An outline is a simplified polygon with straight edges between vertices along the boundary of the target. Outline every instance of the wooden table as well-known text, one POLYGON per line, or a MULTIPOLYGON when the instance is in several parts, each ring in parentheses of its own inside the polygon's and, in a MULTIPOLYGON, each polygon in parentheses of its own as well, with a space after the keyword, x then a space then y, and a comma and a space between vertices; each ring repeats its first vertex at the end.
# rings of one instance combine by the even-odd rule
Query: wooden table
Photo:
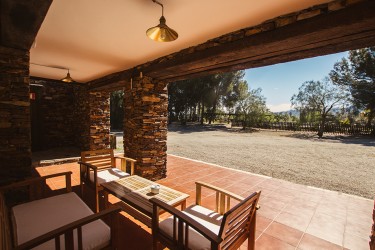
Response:
POLYGON ((156 183, 136 175, 127 177, 114 181, 101 184, 103 186, 106 205, 108 201, 108 194, 112 194, 120 199, 124 202, 122 206, 125 212, 129 214, 151 228, 151 221, 153 210, 152 204, 148 200, 154 197, 174 207, 181 206, 181 210, 186 208, 186 200, 189 196, 189 195, 167 187, 156 183), (151 186, 156 184, 160 186, 159 194, 155 194, 151 193, 151 186))

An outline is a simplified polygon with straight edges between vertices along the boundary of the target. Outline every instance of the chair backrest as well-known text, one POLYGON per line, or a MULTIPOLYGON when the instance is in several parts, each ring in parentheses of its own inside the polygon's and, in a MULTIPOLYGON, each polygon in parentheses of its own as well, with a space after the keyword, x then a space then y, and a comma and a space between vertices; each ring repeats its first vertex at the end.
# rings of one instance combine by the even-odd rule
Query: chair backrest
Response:
POLYGON ((85 151, 81 152, 81 161, 84 162, 89 163, 95 166, 99 169, 102 169, 111 167, 115 167, 115 161, 113 149, 103 149, 101 150, 85 151))
POLYGON ((220 230, 218 235, 223 240, 220 244, 220 249, 238 249, 246 239, 248 239, 250 233, 255 233, 255 219, 257 204, 260 196, 260 192, 256 192, 251 195, 232 208, 224 214, 220 230))
POLYGON ((12 248, 11 231, 9 223, 8 210, 6 206, 4 196, 2 192, 0 192, 0 249, 7 250, 13 249, 12 248))

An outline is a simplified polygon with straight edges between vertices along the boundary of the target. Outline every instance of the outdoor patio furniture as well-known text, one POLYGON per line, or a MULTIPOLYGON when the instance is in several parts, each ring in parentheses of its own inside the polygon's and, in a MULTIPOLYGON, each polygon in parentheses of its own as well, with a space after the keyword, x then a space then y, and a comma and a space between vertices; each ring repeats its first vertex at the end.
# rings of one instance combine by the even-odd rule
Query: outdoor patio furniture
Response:
POLYGON ((122 208, 117 207, 113 207, 96 214, 73 192, 71 192, 71 172, 65 172, 47 176, 34 178, 5 186, 0 188, 0 249, 6 250, 15 249, 99 249, 106 247, 113 248, 117 231, 118 215, 122 208), (66 193, 45 198, 39 197, 42 192, 40 186, 45 190, 46 179, 65 176, 66 188, 66 193), (30 192, 30 201, 12 206, 7 207, 6 205, 14 202, 15 196, 7 196, 6 194, 16 189, 24 190, 20 193, 30 192), (111 226, 109 226, 101 220, 105 217, 110 217, 111 226), (13 198, 6 201, 5 197, 13 198))
POLYGON ((156 183, 136 175, 102 184, 104 190, 105 200, 108 200, 108 192, 122 200, 121 206, 123 210, 147 226, 151 228, 151 221, 153 214, 153 205, 149 200, 152 198, 156 198, 173 207, 181 206, 181 210, 186 208, 186 200, 189 196, 189 195, 156 183), (155 186, 156 184, 158 193, 153 193, 155 186))
POLYGON ((152 232, 153 238, 153 248, 156 249, 159 242, 171 249, 238 249, 247 238, 248 240, 248 250, 254 249, 255 239, 257 200, 259 200, 260 192, 255 192, 246 198, 237 195, 217 187, 201 182, 196 182, 196 205, 191 206, 181 212, 159 200, 154 198, 150 200, 153 204, 152 232), (216 205, 214 211, 201 206, 202 188, 203 187, 216 191, 216 205), (159 209, 162 209, 173 215, 171 217, 159 222, 159 209), (231 198, 240 202, 231 209, 231 198))
POLYGON ((100 150, 88 151, 81 152, 81 161, 77 162, 80 164, 80 178, 81 194, 83 194, 83 183, 84 183, 94 189, 95 193, 95 208, 96 212, 99 212, 99 194, 102 189, 101 184, 104 183, 120 179, 134 174, 134 164, 136 160, 126 157, 118 156, 114 156, 113 149, 104 149, 100 150), (116 167, 116 158, 121 159, 121 170, 116 167), (130 174, 126 172, 127 167, 127 163, 130 163, 130 174))

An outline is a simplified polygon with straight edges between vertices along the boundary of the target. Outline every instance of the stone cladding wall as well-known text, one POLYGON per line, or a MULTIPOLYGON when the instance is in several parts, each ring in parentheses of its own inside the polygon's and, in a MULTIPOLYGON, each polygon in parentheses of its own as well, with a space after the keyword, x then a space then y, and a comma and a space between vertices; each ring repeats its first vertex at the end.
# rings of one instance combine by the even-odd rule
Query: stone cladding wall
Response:
POLYGON ((42 150, 58 147, 74 146, 84 150, 91 150, 108 148, 109 144, 110 115, 109 106, 109 93, 105 92, 89 92, 84 84, 67 83, 55 80, 36 78, 31 78, 31 91, 38 91, 41 96, 39 100, 39 114, 41 135, 42 139, 42 150))
POLYGON ((31 151, 30 128, 30 112, 29 89, 29 52, 0 46, 0 185, 28 176, 31 172, 31 151))
POLYGON ((124 98, 124 151, 126 156, 137 159, 136 168, 136 174, 140 175, 146 178, 154 180, 160 179, 166 177, 167 147, 167 115, 168 97, 166 83, 157 82, 148 77, 136 78, 133 79, 132 86, 128 86, 125 91, 124 98))
POLYGON ((110 139, 109 135, 110 129, 110 104, 109 93, 105 92, 88 92, 89 118, 89 149, 92 150, 100 149, 109 148, 110 144, 110 139))
POLYGON ((81 87, 74 92, 75 105, 74 116, 76 117, 75 124, 75 132, 76 130, 75 142, 78 148, 82 150, 90 150, 90 116, 89 97, 86 85, 81 87))
POLYGON ((77 134, 75 128, 76 120, 75 113, 76 105, 74 93, 79 90, 80 86, 59 81, 35 78, 31 77, 30 80, 30 91, 35 92, 38 105, 37 110, 37 114, 32 114, 32 119, 39 119, 38 123, 39 127, 38 128, 41 141, 40 150, 43 150, 57 147, 68 146, 76 146, 75 139, 77 134))

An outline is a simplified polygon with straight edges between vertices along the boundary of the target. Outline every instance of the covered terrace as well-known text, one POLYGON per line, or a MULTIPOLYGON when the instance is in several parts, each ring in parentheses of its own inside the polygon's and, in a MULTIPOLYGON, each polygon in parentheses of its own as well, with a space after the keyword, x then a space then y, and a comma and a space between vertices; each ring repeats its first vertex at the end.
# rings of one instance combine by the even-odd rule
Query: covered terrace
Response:
MULTIPOLYGON (((168 177, 157 182, 190 195, 188 205, 193 204, 195 200, 195 181, 203 181, 223 188, 245 197, 255 191, 263 190, 260 201, 261 208, 258 212, 255 249, 368 249, 368 233, 371 222, 372 201, 360 197, 322 189, 297 184, 265 176, 256 175, 246 172, 225 168, 220 166, 175 156, 168 154, 168 177)), ((119 249, 151 249, 151 230, 147 227, 127 214, 123 212, 120 227, 122 239, 118 244, 119 249)), ((73 186, 79 186, 79 174, 76 162, 44 167, 36 167, 37 173, 42 176, 60 172, 73 171, 73 186)), ((210 208, 214 208, 215 198, 215 193, 205 193, 202 201, 204 205, 210 208)), ((59 179, 48 182, 49 187, 53 190, 60 189, 65 186, 65 181, 59 179)), ((93 207, 94 203, 89 194, 85 201, 93 207)), ((112 197, 111 202, 119 205, 119 199, 112 197)), ((248 249, 245 242, 240 249, 248 249)))
MULTIPOLYGON (((124 154, 137 160, 136 174, 151 179, 160 181, 173 186, 173 182, 168 182, 178 171, 167 160, 173 161, 167 154, 167 114, 168 98, 166 85, 170 82, 215 73, 263 66, 375 45, 375 2, 370 0, 247 1, 186 1, 182 3, 174 1, 165 2, 167 23, 178 31, 180 36, 174 43, 156 43, 145 36, 146 29, 156 24, 161 9, 150 1, 103 1, 1 0, 0 47, 0 185, 29 177, 32 172, 31 156, 33 151, 74 145, 81 150, 107 148, 109 144, 109 93, 114 90, 124 89, 124 154), (66 75, 68 68, 75 83, 63 83, 58 80, 66 75)), ((304 221, 306 227, 296 229, 303 233, 292 247, 300 247, 308 235, 316 236, 345 248, 345 227, 351 199, 338 194, 301 187, 304 191, 302 202, 307 208, 309 203, 305 198, 317 196, 313 215, 326 194, 332 194, 333 207, 338 209, 340 201, 345 203, 345 215, 337 236, 332 236, 335 230, 325 231, 329 224, 317 220, 313 229, 304 221), (323 235, 316 235, 318 231, 323 235)), ((278 220, 290 199, 296 198, 295 185, 289 184, 282 197, 278 193, 275 201, 268 197, 268 202, 279 203, 278 211, 263 229, 275 228, 273 221, 283 224, 282 228, 287 231, 291 217, 278 220)), ((250 187, 265 184, 262 201, 266 207, 267 196, 280 185, 284 187, 284 182, 263 177, 251 177, 259 184, 245 183, 250 187)), ((366 217, 363 221, 371 221, 370 215, 357 210, 359 214, 366 217)), ((218 184, 231 186, 230 179, 218 184)), ((258 244, 262 241, 263 233, 259 233, 258 244)), ((208 179, 215 183, 216 174, 208 179)), ((308 223, 314 222, 312 214, 308 223)), ((237 187, 244 192, 244 187, 237 187)))
MULTIPOLYGON (((265 176, 257 175, 242 171, 225 168, 220 166, 171 155, 167 156, 168 177, 158 181, 159 183, 190 195, 188 199, 188 206, 195 202, 195 181, 201 181, 218 186, 245 197, 256 191, 262 190, 260 202, 261 207, 258 211, 257 217, 255 249, 358 249, 368 249, 368 238, 373 202, 360 197, 322 189, 297 184, 265 176)), ((120 249, 152 249, 151 230, 143 224, 122 211, 120 231, 123 236, 118 244, 120 249)), ((42 176, 60 172, 73 171, 73 179, 72 183, 78 190, 79 178, 77 163, 73 162, 45 167, 36 167, 37 174, 42 176)), ((202 203, 207 207, 213 209, 215 202, 215 192, 204 192, 202 203)), ((52 179, 48 184, 52 190, 58 190, 65 187, 65 181, 60 179, 52 179)), ((91 195, 87 195, 85 200, 90 206, 95 207, 91 195)), ((111 197, 111 204, 121 204, 117 198, 111 197)), ((240 249, 247 249, 246 241, 240 249)))

